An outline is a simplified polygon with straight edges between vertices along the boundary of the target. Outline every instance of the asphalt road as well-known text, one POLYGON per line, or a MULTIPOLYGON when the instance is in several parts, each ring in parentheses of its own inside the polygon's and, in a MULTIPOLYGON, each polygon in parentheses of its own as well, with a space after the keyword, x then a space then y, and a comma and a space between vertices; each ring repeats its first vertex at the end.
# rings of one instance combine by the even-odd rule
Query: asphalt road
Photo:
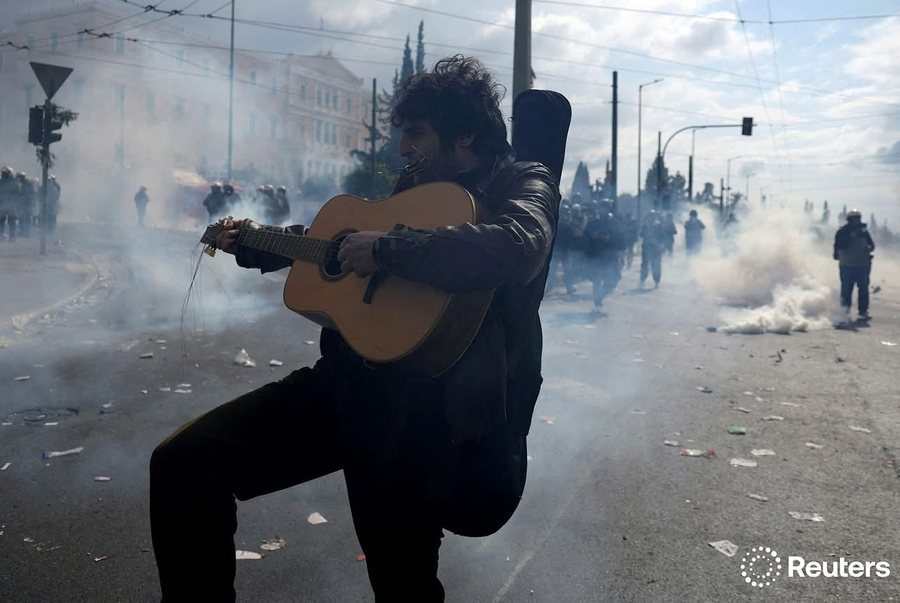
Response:
MULTIPOLYGON (((545 383, 529 439, 529 478, 522 504, 509 524, 491 538, 467 539, 448 534, 442 547, 440 575, 450 601, 555 601, 893 600, 900 592, 897 455, 900 438, 900 395, 897 385, 900 343, 900 286, 887 282, 873 301, 874 322, 867 328, 778 335, 727 335, 707 329, 718 324, 718 309, 688 281, 678 282, 683 264, 666 264, 660 290, 635 291, 636 274, 629 272, 600 315, 591 315, 588 297, 546 299, 542 311, 545 333, 545 383), (789 555, 811 561, 888 561, 889 577, 795 577, 786 574, 789 555), (770 586, 751 588, 741 577, 741 559, 756 545, 776 550, 784 567, 770 586), (730 558, 707 544, 724 539, 740 547, 730 558), (681 448, 713 449, 714 458, 681 457, 681 448), (816 513, 823 521, 796 520, 788 512, 816 513), (757 461, 757 467, 731 467, 732 457, 757 461), (746 435, 729 435, 730 425, 746 426, 746 435), (752 449, 773 449, 773 456, 753 456, 752 449)), ((152 231, 77 242, 103 260, 104 278, 86 298, 5 337, 0 353, 0 466, 10 463, 0 476, 0 598, 5 601, 151 601, 159 598, 147 516, 148 460, 154 445, 187 419, 315 360, 318 328, 285 310, 280 299, 282 277, 238 269, 228 255, 203 259, 190 299, 185 303, 196 251, 194 234, 152 231), (257 368, 236 367, 234 357, 243 347, 257 362, 257 368), (44 460, 41 453, 83 447, 82 453, 44 460)), ((336 475, 239 505, 238 548, 263 554, 261 559, 238 562, 237 590, 240 601, 372 601, 341 478, 336 475), (260 551, 262 540, 278 537, 286 542, 281 550, 260 551), (314 526, 306 519, 318 511, 328 522, 314 526)), ((185 533, 182 545, 203 556, 204 543, 185 533)))

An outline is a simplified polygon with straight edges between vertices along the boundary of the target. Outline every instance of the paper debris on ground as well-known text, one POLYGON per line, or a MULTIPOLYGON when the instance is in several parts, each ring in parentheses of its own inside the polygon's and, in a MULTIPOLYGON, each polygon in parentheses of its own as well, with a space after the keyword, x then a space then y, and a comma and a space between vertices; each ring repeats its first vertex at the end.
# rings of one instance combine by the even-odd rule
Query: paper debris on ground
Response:
POLYGON ((743 407, 732 407, 733 410, 748 414, 751 412, 751 411, 743 407))
POLYGON ((881 344, 890 347, 894 347, 898 345, 898 343, 890 341, 881 341, 881 344))
POLYGON ((800 407, 800 404, 795 403, 791 402, 780 402, 781 405, 792 407, 800 407))
POLYGON ((631 410, 630 409, 629 414, 641 415, 645 415, 647 414, 646 411, 640 410, 631 410))
POLYGON ((11 462, 6 462, 0 467, 0 471, 5 471, 11 466, 11 462))
POLYGON ((188 394, 192 393, 192 389, 185 389, 179 388, 174 390, 174 393, 181 394, 188 394))
POLYGON ((699 457, 712 458, 715 454, 714 450, 710 448, 711 449, 683 449, 679 452, 681 456, 692 457, 699 457))
POLYGON ((824 518, 817 513, 807 513, 803 512, 789 511, 789 515, 795 519, 816 522, 824 522, 824 518))
POLYGON ((239 550, 235 550, 235 560, 257 560, 262 558, 261 554, 251 551, 239 550))
POLYGON ((679 442, 674 440, 664 440, 664 445, 673 447, 677 447, 679 446, 679 442))
POLYGON ((757 467, 758 463, 755 461, 746 459, 738 458, 731 458, 729 464, 733 467, 745 467, 750 468, 757 467))
POLYGON ((314 512, 309 515, 308 519, 308 523, 315 525, 326 523, 327 519, 322 516, 319 512, 314 512))
POLYGON ((747 496, 752 499, 755 500, 762 502, 769 502, 769 498, 763 495, 754 493, 748 493, 747 496))
POLYGON ((314 345, 316 342, 313 340, 306 340, 305 339, 304 344, 309 345, 314 345))
POLYGON ((279 367, 283 366, 284 363, 282 361, 275 359, 273 359, 269 361, 269 366, 275 367, 279 367))
POLYGON ((262 550, 271 551, 279 550, 285 546, 285 540, 281 538, 276 537, 272 538, 264 539, 260 547, 262 550))
POLYGON ((712 393, 713 391, 712 389, 706 386, 695 386, 697 390, 703 393, 712 393))
POLYGON ((63 451, 46 451, 42 453, 42 458, 46 459, 53 458, 70 455, 80 454, 84 450, 83 446, 63 451))
POLYGON ((140 360, 141 359, 149 359, 154 357, 154 353, 152 352, 147 352, 139 355, 140 360))
POLYGON ((713 548, 724 555, 728 557, 733 557, 737 552, 739 547, 735 544, 728 540, 720 540, 722 541, 709 542, 708 544, 713 548))
POLYGON ((824 447, 823 445, 812 442, 805 442, 806 446, 812 449, 820 449, 824 447))
POLYGON ((23 375, 14 378, 14 382, 18 382, 30 380, 30 376, 28 375, 23 375))
POLYGON ((256 367, 256 363, 249 355, 245 349, 241 349, 234 359, 234 364, 240 365, 242 366, 251 368, 256 367))
POLYGON ((538 419, 539 420, 545 423, 550 424, 554 424, 556 419, 555 416, 539 416, 538 419))
POLYGON ((747 431, 747 427, 733 425, 728 427, 727 428, 727 432, 732 435, 745 435, 747 431))
POLYGON ((165 386, 166 387, 160 387, 159 386, 158 391, 163 392, 171 392, 173 388, 169 387, 165 386))
POLYGON ((773 456, 777 453, 770 449, 751 449, 751 455, 756 456, 773 456))
POLYGON ((853 425, 849 425, 848 428, 854 431, 865 433, 871 433, 873 432, 869 429, 864 427, 853 425))
POLYGON ((768 415, 763 417, 762 416, 762 420, 767 421, 783 421, 784 417, 777 415, 768 415))

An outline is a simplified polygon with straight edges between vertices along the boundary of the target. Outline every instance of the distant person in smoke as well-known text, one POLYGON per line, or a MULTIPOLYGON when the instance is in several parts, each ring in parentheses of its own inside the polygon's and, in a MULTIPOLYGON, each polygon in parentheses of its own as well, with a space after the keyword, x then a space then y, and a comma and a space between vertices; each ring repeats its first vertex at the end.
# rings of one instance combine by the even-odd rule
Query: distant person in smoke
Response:
POLYGON ((689 219, 684 223, 685 235, 685 248, 688 256, 695 255, 701 250, 702 244, 702 232, 705 228, 705 224, 699 219, 697 210, 693 209, 689 211, 689 219))
POLYGON ((620 220, 614 215, 612 202, 601 202, 586 226, 584 232, 586 261, 589 267, 589 276, 593 286, 593 300, 595 309, 602 307, 604 299, 615 290, 621 278, 621 253, 625 247, 625 236, 620 220))
POLYGON ((234 211, 242 202, 241 196, 236 192, 232 184, 227 182, 223 184, 223 192, 225 204, 225 211, 222 213, 229 214, 234 213, 234 211))
POLYGON ((291 214, 290 204, 287 197, 286 187, 281 185, 276 188, 274 199, 275 198, 277 210, 273 224, 283 225, 290 220, 291 214))
POLYGON ((641 229, 640 234, 642 240, 641 253, 640 281, 639 286, 643 288, 648 275, 652 273, 654 288, 658 288, 661 278, 661 268, 662 256, 666 249, 666 242, 668 235, 668 228, 661 214, 656 210, 651 210, 648 215, 641 229))
POLYGON ((625 239, 625 267, 630 270, 632 266, 634 254, 634 248, 639 236, 639 229, 638 222, 633 211, 626 216, 624 221, 623 228, 625 239))
POLYGON ((37 197, 37 190, 34 185, 34 181, 28 178, 25 172, 20 172, 16 175, 19 185, 19 205, 18 210, 19 236, 25 238, 30 238, 37 197))
POLYGON ((5 166, 0 169, 0 235, 6 234, 9 242, 13 242, 16 238, 17 229, 18 225, 19 185, 15 177, 13 168, 5 166))
POLYGON ((869 320, 869 284, 872 260, 875 244, 865 224, 861 222, 861 212, 854 209, 847 213, 847 223, 838 230, 835 235, 833 257, 839 261, 839 271, 841 283, 841 304, 845 314, 849 315, 852 304, 852 294, 854 285, 857 289, 858 319, 869 320))
MULTIPOLYGON (((493 300, 469 349, 448 371, 430 379, 414 379, 390 366, 373 366, 354 351, 336 328, 322 327, 319 360, 218 407, 178 429, 154 450, 150 463, 150 512, 153 543, 164 601, 234 601, 236 503, 342 471, 353 521, 376 602, 443 602, 445 590, 438 578, 439 549, 444 529, 467 536, 487 536, 503 526, 518 506, 525 484, 527 461, 526 438, 541 384, 541 331, 539 313, 557 221, 559 192, 555 175, 540 163, 514 162, 500 105, 501 88, 480 61, 458 55, 438 62, 432 70, 407 77, 394 97, 390 122, 401 130, 398 152, 408 163, 394 191, 398 193, 431 181, 453 181, 473 191, 494 212, 489 222, 422 230, 398 226, 389 232, 355 232, 343 239, 337 257, 347 278, 367 277, 379 271, 451 292, 496 289, 493 300)), ((238 265, 267 272, 291 266, 293 259, 238 245, 239 227, 303 234, 304 226, 266 227, 245 220, 225 220, 216 247, 235 256, 238 265)))
POLYGON ((664 240, 666 252, 670 257, 673 253, 674 243, 677 234, 677 230, 675 224, 674 219, 671 213, 667 211, 664 215, 663 221, 664 227, 664 240))
POLYGON ((206 209, 208 213, 208 219, 210 224, 226 215, 226 198, 220 182, 214 182, 210 187, 210 192, 203 201, 203 205, 206 209))
POLYGON ((139 190, 135 195, 134 200, 137 216, 137 226, 141 228, 145 227, 144 220, 147 206, 149 202, 149 197, 147 193, 147 186, 141 186, 139 190))

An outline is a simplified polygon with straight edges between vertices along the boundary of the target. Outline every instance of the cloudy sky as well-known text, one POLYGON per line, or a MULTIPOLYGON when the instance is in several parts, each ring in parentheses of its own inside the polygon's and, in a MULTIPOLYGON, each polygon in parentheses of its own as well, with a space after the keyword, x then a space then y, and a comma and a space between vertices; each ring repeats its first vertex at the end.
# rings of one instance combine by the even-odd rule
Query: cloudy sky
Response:
MULTIPOLYGON (((900 227, 900 5, 894 0, 783 1, 625 0, 532 0, 534 86, 558 90, 571 99, 573 112, 564 183, 567 189, 578 161, 586 162, 593 178, 601 177, 611 150, 612 71, 619 71, 619 191, 634 193, 637 187, 638 85, 663 79, 643 89, 642 163, 646 171, 656 150, 657 131, 664 141, 678 129, 693 125, 739 124, 742 116, 752 116, 757 124, 752 137, 741 136, 739 128, 708 129, 695 132, 695 187, 724 178, 730 161, 732 187, 743 191, 749 182, 751 200, 765 192, 769 199, 802 206, 804 199, 851 205, 886 216, 900 227)), ((294 53, 332 52, 361 77, 387 85, 400 61, 405 37, 409 34, 414 44, 419 21, 424 21, 427 64, 456 51, 481 57, 511 91, 515 2, 494 0, 304 0, 236 0, 237 47, 294 53)), ((214 43, 228 44, 228 21, 175 15, 168 23, 204 34, 214 43)), ((160 0, 158 8, 229 17, 229 3, 224 0, 160 0)), ((670 169, 686 173, 692 138, 689 130, 672 139, 665 156, 670 169)), ((148 13, 129 20, 129 36, 140 36, 140 23, 161 17, 148 13)), ((35 0, 28 5, 37 8, 71 4, 71 0, 35 0)), ((106 1, 140 15, 139 2, 106 1)), ((11 0, 0 0, 0 6, 11 7, 11 0)))

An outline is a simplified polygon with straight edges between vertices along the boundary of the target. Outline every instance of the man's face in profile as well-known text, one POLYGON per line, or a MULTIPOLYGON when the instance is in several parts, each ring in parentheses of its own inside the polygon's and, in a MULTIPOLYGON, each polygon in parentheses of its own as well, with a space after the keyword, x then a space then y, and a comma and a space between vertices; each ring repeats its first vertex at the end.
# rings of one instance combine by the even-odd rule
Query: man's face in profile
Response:
POLYGON ((429 121, 422 119, 401 123, 402 136, 399 144, 398 153, 405 158, 408 164, 423 162, 413 176, 416 184, 441 180, 453 180, 460 172, 457 150, 453 148, 447 149, 442 147, 440 137, 429 121))

